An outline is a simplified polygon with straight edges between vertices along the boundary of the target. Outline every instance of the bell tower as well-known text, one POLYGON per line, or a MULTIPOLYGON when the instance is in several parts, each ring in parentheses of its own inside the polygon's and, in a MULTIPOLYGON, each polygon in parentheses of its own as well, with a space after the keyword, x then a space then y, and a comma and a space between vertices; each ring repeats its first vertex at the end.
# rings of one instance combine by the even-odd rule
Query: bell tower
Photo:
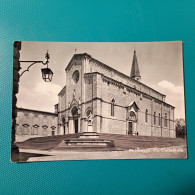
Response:
POLYGON ((141 77, 139 69, 138 64, 136 53, 136 50, 134 50, 134 52, 132 64, 130 76, 130 78, 140 81, 138 80, 141 80, 141 77))

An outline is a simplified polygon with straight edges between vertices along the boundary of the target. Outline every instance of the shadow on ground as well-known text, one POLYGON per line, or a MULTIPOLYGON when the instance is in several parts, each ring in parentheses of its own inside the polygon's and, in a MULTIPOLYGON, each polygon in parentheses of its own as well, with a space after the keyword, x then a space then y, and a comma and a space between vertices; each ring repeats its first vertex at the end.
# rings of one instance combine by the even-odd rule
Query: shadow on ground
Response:
POLYGON ((20 152, 19 155, 19 161, 17 162, 27 162, 29 158, 34 157, 39 157, 52 156, 50 155, 40 154, 36 153, 32 153, 20 152))

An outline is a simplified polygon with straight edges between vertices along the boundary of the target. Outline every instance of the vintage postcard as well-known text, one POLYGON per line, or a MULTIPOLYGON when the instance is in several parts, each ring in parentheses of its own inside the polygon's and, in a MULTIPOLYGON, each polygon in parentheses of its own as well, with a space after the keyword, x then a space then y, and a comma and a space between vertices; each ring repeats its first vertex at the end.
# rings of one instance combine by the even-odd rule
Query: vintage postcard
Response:
POLYGON ((183 71, 183 49, 181 41, 165 42, 66 42, 37 42, 15 41, 13 50, 13 91, 11 161, 16 162, 71 160, 110 159, 138 159, 187 158, 186 126, 185 119, 184 84, 183 71))

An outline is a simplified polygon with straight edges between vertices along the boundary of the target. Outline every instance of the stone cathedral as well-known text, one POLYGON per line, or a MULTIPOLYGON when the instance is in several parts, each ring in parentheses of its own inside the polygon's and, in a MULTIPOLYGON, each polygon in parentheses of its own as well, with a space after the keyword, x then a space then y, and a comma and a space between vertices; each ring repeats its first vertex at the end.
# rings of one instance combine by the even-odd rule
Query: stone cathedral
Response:
POLYGON ((127 134, 147 136, 170 137, 176 137, 176 134, 174 126, 174 107, 166 103, 165 100, 166 96, 158 92, 141 82, 141 75, 139 69, 136 51, 134 51, 130 77, 93 58, 88 53, 79 54, 75 54, 70 61, 65 70, 66 72, 66 84, 59 94, 59 103, 55 105, 56 113, 58 113, 58 134, 69 134, 86 132, 90 132, 120 134, 127 134))
POLYGON ((65 69, 66 75, 66 86, 58 93, 59 101, 55 106, 55 113, 49 113, 42 111, 37 111, 26 109, 18 109, 16 140, 25 140, 32 137, 70 134, 86 132, 121 134, 146 136, 167 137, 176 138, 176 133, 174 125, 174 107, 166 102, 165 101, 166 96, 146 85, 141 82, 141 75, 139 69, 136 51, 133 54, 133 59, 130 76, 124 74, 93 58, 88 53, 78 54, 74 54, 68 65, 65 69), (29 113, 31 118, 28 117, 29 113))

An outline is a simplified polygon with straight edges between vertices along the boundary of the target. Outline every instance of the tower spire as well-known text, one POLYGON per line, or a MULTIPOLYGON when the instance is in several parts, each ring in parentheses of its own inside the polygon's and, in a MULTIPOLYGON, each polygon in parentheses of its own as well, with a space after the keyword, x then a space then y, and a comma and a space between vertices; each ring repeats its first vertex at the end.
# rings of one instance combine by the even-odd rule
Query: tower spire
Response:
POLYGON ((130 78, 137 80, 140 80, 141 78, 140 71, 139 70, 137 58, 136 54, 136 50, 134 48, 134 52, 132 64, 130 76, 130 78))

